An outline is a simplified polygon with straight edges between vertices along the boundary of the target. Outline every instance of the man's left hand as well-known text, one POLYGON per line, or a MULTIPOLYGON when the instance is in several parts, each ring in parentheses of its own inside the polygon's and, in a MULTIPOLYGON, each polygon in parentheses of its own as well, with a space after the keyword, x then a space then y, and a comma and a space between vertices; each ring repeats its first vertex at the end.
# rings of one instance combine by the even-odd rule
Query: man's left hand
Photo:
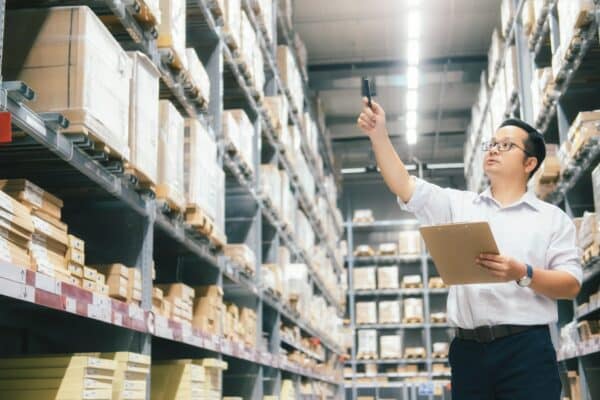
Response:
POLYGON ((489 254, 484 253, 479 255, 475 260, 478 265, 487 270, 494 276, 506 281, 515 281, 519 280, 525 276, 527 272, 527 268, 525 264, 506 256, 501 255, 489 254))

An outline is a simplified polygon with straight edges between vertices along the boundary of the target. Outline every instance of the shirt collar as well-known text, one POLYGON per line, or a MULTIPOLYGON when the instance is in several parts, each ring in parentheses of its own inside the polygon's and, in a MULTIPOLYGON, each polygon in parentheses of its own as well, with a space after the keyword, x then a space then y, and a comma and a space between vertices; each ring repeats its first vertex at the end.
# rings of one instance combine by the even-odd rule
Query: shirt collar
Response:
MULTIPOLYGON (((511 208, 519 205, 523 203, 528 205, 538 212, 540 209, 540 201, 537 197, 532 190, 528 190, 518 201, 504 208, 511 208)), ((475 200, 479 202, 484 199, 494 202, 498 207, 502 207, 493 196, 491 191, 491 187, 488 186, 485 190, 478 195, 475 200)))

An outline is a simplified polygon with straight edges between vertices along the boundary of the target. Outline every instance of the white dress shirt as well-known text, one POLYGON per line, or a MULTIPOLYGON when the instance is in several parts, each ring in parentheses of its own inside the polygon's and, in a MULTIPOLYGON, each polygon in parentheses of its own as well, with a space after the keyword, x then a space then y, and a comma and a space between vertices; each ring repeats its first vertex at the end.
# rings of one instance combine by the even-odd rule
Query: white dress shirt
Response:
MULTIPOLYGON (((565 271, 571 274, 581 283, 582 279, 582 270, 580 262, 581 251, 576 245, 576 231, 573 222, 560 208, 540 200, 532 192, 528 192, 516 203, 503 207, 493 198, 489 188, 480 194, 440 187, 415 177, 415 191, 407 204, 398 199, 401 209, 414 213, 421 225, 430 225, 461 222, 488 221, 501 254, 531 265, 536 268, 565 271)), ((524 325, 542 325, 556 322, 558 318, 557 304, 555 300, 534 292, 531 288, 518 286, 515 281, 491 284, 453 285, 450 289, 447 302, 448 321, 452 326, 470 329, 481 326, 505 324, 524 325)))

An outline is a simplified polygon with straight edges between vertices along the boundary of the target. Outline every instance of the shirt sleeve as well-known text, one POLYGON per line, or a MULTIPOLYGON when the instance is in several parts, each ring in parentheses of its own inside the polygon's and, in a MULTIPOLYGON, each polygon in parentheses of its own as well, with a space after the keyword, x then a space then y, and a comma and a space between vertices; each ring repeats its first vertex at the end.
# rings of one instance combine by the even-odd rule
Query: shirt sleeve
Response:
POLYGON ((549 247, 546 256, 546 264, 549 269, 564 271, 569 273, 575 277, 581 285, 583 279, 583 275, 581 263, 581 250, 576 243, 576 232, 575 225, 568 216, 565 214, 561 216, 559 223, 555 225, 557 229, 553 233, 549 247))
POLYGON ((434 225, 452 222, 452 195, 450 190, 445 189, 416 177, 411 176, 415 183, 414 191, 409 201, 405 203, 399 196, 398 201, 400 209, 413 213, 422 225, 434 225))

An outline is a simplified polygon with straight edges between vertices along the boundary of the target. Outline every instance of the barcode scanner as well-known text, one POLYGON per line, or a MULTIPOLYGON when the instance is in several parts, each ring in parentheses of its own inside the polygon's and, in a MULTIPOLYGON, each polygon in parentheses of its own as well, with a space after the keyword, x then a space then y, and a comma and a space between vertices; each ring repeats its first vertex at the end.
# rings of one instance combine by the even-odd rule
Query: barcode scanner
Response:
POLYGON ((372 97, 376 95, 375 90, 375 86, 373 81, 366 77, 362 77, 362 96, 367 98, 368 100, 368 104, 369 108, 372 108, 372 97))

